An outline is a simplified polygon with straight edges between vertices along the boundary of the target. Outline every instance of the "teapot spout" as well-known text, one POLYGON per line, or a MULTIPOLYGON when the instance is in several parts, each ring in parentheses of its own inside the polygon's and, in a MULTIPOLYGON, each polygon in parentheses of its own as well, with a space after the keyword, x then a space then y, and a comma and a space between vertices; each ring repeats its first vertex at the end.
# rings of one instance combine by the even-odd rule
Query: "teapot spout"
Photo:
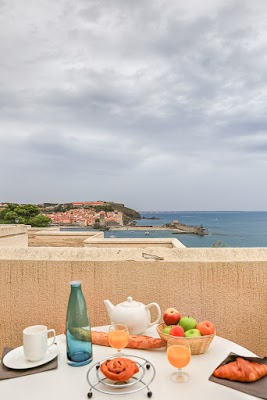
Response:
POLYGON ((105 300, 103 301, 106 308, 108 314, 111 319, 111 315, 112 311, 115 307, 109 300, 105 300))

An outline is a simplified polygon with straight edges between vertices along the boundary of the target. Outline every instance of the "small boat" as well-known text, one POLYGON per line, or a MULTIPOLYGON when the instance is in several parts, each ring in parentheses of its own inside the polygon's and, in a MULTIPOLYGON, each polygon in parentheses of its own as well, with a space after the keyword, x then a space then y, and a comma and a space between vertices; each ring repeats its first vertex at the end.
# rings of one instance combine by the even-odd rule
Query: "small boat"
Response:
POLYGON ((145 235, 149 235, 150 233, 147 231, 145 231, 145 235))
POLYGON ((116 236, 114 235, 110 235, 109 238, 116 238, 116 236))

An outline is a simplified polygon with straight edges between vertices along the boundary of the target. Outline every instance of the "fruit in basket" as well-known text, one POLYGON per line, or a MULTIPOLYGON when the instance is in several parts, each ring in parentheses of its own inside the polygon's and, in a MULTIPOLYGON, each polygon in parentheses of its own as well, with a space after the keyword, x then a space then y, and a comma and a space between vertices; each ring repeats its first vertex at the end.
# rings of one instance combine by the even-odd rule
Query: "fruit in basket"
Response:
POLYGON ((194 329, 195 329, 197 325, 197 321, 192 317, 188 316, 184 317, 182 317, 179 322, 179 325, 183 328, 186 333, 187 330, 194 329))
POLYGON ((173 326, 176 326, 174 325, 171 325, 167 326, 161 331, 165 334, 170 334, 170 330, 171 330, 173 326))
POLYGON ((181 316, 179 312, 175 308, 169 307, 171 308, 166 309, 164 313, 163 314, 163 319, 165 324, 168 325, 177 325, 180 320, 181 316))
POLYGON ((172 336, 175 336, 184 337, 185 335, 184 331, 182 327, 178 325, 176 325, 172 327, 169 334, 172 336))
POLYGON ((198 329, 204 337, 205 334, 206 335, 210 335, 215 333, 215 328, 212 322, 207 320, 206 320, 202 322, 197 324, 196 329, 198 329))
POLYGON ((187 330, 184 334, 184 336, 189 338, 198 337, 202 336, 201 332, 197 329, 191 329, 187 330))

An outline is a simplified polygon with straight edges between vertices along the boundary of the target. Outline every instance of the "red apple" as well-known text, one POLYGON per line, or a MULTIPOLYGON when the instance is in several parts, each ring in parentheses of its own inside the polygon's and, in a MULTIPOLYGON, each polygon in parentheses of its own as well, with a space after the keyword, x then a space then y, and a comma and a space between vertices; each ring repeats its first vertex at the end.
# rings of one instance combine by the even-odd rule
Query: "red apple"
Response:
POLYGON ((169 308, 167 309, 166 309, 163 315, 163 319, 166 325, 174 325, 178 324, 179 321, 181 317, 180 313, 174 308, 169 308))
POLYGON ((172 327, 170 331, 170 335, 174 336, 178 336, 183 337, 185 336, 184 331, 182 327, 178 325, 177 325, 173 327, 172 327))
POLYGON ((215 333, 215 328, 212 322, 206 320, 202 322, 198 324, 197 323, 196 329, 198 329, 204 337, 205 334, 206 335, 210 335, 215 333))

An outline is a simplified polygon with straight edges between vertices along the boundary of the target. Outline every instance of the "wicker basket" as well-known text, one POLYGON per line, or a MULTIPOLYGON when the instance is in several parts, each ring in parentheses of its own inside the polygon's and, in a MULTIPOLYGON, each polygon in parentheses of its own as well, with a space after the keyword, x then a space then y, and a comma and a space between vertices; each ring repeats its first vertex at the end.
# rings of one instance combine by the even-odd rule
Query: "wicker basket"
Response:
POLYGON ((215 333, 211 335, 207 335, 198 337, 190 338, 174 336, 168 334, 162 333, 163 329, 168 325, 164 324, 159 324, 157 327, 157 331, 160 337, 167 342, 168 342, 169 339, 174 338, 178 339, 177 338, 181 340, 181 345, 185 341, 189 342, 190 343, 191 353, 193 355, 197 355, 205 353, 208 350, 209 346, 213 339, 216 333, 215 333))

